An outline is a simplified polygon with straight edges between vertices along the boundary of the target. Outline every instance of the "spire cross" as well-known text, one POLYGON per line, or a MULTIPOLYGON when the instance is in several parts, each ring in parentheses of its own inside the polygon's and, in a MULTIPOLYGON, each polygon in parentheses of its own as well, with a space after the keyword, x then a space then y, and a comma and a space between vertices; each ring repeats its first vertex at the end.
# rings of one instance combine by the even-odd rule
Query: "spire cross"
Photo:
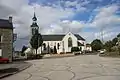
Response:
POLYGON ((36 7, 34 5, 34 14, 35 12, 36 7))

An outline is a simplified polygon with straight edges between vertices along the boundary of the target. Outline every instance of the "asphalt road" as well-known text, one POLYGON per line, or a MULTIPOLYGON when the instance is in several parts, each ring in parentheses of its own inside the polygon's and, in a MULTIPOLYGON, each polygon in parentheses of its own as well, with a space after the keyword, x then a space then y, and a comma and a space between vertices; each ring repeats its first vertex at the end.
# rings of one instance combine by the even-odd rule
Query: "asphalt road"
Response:
POLYGON ((28 61, 29 62, 33 64, 32 66, 25 70, 19 73, 3 79, 1 80, 120 80, 120 59, 118 58, 108 58, 100 57, 97 55, 79 55, 81 56, 69 57, 62 58, 50 59, 44 59, 28 61))

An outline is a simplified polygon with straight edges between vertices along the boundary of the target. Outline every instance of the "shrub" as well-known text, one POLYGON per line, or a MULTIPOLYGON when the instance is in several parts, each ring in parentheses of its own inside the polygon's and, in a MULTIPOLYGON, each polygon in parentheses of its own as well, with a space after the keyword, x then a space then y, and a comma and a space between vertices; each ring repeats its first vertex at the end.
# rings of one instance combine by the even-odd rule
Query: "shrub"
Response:
POLYGON ((41 59, 43 56, 40 54, 29 54, 27 57, 27 59, 41 59))
POLYGON ((25 56, 25 53, 21 53, 21 56, 25 56))
POLYGON ((71 50, 71 52, 76 52, 81 50, 77 47, 72 47, 71 50))
POLYGON ((111 49, 112 52, 116 52, 117 50, 117 46, 113 46, 111 49))

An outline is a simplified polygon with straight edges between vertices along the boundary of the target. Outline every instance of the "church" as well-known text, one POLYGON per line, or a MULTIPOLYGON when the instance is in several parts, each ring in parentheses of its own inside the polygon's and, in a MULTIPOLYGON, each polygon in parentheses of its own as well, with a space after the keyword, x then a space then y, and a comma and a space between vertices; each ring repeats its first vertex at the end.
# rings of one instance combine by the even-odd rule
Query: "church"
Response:
MULTIPOLYGON (((77 47, 81 48, 82 51, 86 50, 86 43, 85 39, 80 36, 79 34, 75 34, 71 32, 66 33, 68 34, 56 34, 52 35, 54 34, 50 35, 52 34, 48 35, 42 35, 43 41, 42 49, 41 46, 39 49, 38 47, 37 53, 40 54, 42 53, 40 52, 45 53, 51 53, 55 50, 53 49, 56 49, 56 53, 58 54, 63 53, 67 53, 71 52, 71 48, 73 47, 77 47)), ((30 39, 35 33, 35 31, 39 32, 39 27, 37 23, 37 18, 35 14, 35 11, 34 13, 34 17, 32 18, 33 22, 30 28, 30 32, 31 30, 30 35, 31 33, 30 39)), ((30 50, 30 48, 25 51, 25 52, 29 52, 30 50)))

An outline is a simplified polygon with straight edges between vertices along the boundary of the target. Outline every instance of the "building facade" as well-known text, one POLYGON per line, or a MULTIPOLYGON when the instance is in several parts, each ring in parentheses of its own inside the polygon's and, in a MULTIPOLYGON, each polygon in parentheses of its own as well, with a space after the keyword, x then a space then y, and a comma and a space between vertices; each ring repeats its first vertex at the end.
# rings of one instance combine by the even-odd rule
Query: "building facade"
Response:
MULTIPOLYGON (((42 35, 43 41, 42 52, 49 53, 50 53, 54 52, 54 48, 56 48, 58 54, 63 53, 67 53, 71 52, 71 48, 74 47, 79 47, 80 49, 80 46, 82 51, 86 49, 85 46, 86 42, 85 44, 85 39, 80 36, 81 35, 71 33, 71 32, 66 33, 68 34, 62 35, 57 34, 59 35, 42 35)), ((38 53, 41 53, 41 48, 38 48, 38 53)))
POLYGON ((13 45, 13 30, 12 17, 9 17, 9 20, 0 19, 0 56, 4 58, 9 58, 10 61, 12 61, 13 45))

